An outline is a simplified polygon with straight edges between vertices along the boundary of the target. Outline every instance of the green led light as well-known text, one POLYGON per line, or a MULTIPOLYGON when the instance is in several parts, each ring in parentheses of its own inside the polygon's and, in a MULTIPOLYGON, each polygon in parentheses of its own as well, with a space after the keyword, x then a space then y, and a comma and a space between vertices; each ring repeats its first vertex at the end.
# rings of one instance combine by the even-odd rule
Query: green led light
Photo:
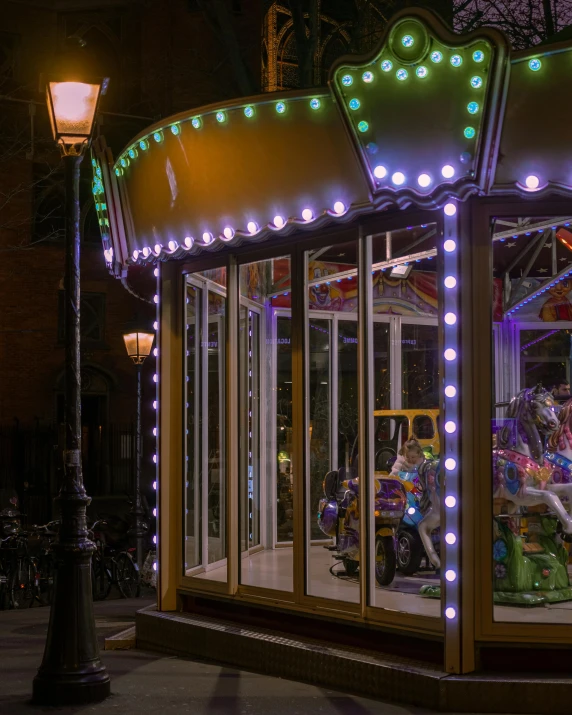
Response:
POLYGON ((369 127, 369 125, 365 120, 364 122, 363 120, 358 123, 358 130, 363 133, 367 131, 369 127))
POLYGON ((483 79, 479 76, 473 76, 470 81, 471 86, 476 89, 481 88, 483 84, 483 79))
POLYGON ((473 54, 473 60, 478 63, 482 62, 484 59, 484 53, 480 50, 476 50, 473 54))
POLYGON ((404 47, 412 47, 414 44, 414 38, 410 35, 404 35, 401 41, 404 47))
POLYGON ((139 142, 140 149, 144 151, 148 148, 148 142, 144 139, 139 142))
POLYGON ((226 116, 225 112, 221 111, 220 111, 216 113, 216 118, 217 122, 222 123, 226 120, 226 116))
POLYGON ((314 110, 316 110, 320 108, 321 104, 320 100, 317 98, 312 98, 310 101, 310 107, 314 110))
POLYGON ((158 143, 162 141, 162 134, 159 132, 155 132, 153 135, 154 140, 158 143))
POLYGON ((252 118, 254 114, 254 109, 252 106, 248 106, 244 108, 244 113, 247 118, 252 118))
POLYGON ((351 86, 353 82, 353 78, 351 75, 347 74, 342 77, 341 81, 344 86, 351 86))
POLYGON ((537 58, 534 58, 529 61, 528 65, 529 67, 532 71, 536 71, 540 70, 542 62, 537 58))
POLYGON ((442 61, 443 57, 442 53, 439 51, 433 51, 431 54, 431 61, 435 63, 439 63, 442 61))
POLYGON ((467 109, 470 114, 475 114, 478 112, 479 108, 479 104, 476 102, 471 102, 467 105, 467 109))
POLYGON ((381 64, 381 69, 385 72, 390 72, 393 67, 393 63, 389 60, 383 60, 381 64))
POLYGON ((464 136, 469 139, 470 139, 474 138, 476 134, 476 130, 472 127, 469 126, 465 128, 464 132, 464 136))
POLYGON ((94 159, 91 160, 92 166, 93 167, 95 168, 97 165, 97 161, 94 159))
POLYGON ((275 106, 277 112, 281 114, 285 112, 286 108, 286 106, 285 102, 277 102, 275 106))
POLYGON ((172 134, 176 136, 180 134, 180 128, 178 124, 175 124, 171 125, 171 130, 172 134))
POLYGON ((398 80, 403 81, 407 79, 408 75, 408 71, 404 69, 400 69, 396 72, 396 76, 398 80))
POLYGON ((462 62, 462 58, 460 55, 456 54, 452 56, 451 55, 450 61, 451 65, 455 67, 457 67, 461 66, 462 62))
POLYGON ((367 71, 362 74, 362 80, 367 83, 371 83, 373 81, 374 77, 373 73, 371 71, 367 71))
POLYGON ((116 167, 115 170, 115 172, 116 176, 120 176, 121 174, 121 169, 116 167))
POLYGON ((427 77, 428 73, 428 69, 424 66, 419 66, 416 70, 416 74, 419 78, 423 78, 427 77))
POLYGON ((349 108, 355 111, 360 107, 360 102, 357 98, 353 98, 349 101, 349 108))
POLYGON ((137 153, 135 149, 133 148, 131 148, 128 153, 130 158, 133 159, 135 159, 137 155, 137 153))
POLYGON ((195 129, 199 129, 201 126, 201 119, 197 117, 196 117, 192 119, 192 125, 195 129))

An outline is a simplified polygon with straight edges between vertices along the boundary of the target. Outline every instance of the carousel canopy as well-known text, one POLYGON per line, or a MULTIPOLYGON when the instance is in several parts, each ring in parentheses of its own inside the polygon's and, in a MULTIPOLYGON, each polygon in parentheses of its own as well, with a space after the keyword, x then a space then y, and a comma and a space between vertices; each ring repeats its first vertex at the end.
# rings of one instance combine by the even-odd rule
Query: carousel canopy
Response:
POLYGON ((174 259, 245 242, 259 242, 275 235, 310 231, 395 206, 440 207, 450 196, 462 200, 473 194, 539 195, 555 192, 572 195, 572 170, 568 156, 571 143, 564 92, 572 64, 570 43, 542 47, 512 56, 505 36, 488 28, 462 36, 452 33, 432 14, 421 9, 397 14, 373 54, 344 57, 331 68, 328 88, 267 94, 181 113, 159 122, 135 137, 115 161, 102 137, 93 143, 94 192, 107 265, 119 276, 132 264, 174 259))

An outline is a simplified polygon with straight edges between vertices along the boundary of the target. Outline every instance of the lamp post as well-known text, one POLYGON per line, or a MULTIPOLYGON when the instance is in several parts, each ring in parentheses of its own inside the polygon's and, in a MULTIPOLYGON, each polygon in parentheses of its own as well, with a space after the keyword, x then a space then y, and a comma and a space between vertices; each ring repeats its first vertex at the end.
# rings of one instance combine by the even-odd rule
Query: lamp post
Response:
POLYGON ((123 336, 128 356, 132 359, 135 365, 137 378, 136 440, 135 485, 135 502, 134 506, 136 545, 136 559, 140 574, 143 567, 144 553, 144 540, 147 530, 143 522, 143 510, 141 496, 141 472, 142 450, 141 409, 142 394, 141 377, 143 363, 151 351, 154 339, 154 333, 136 327, 125 332, 123 336))
POLYGON ((90 140, 103 83, 75 81, 48 81, 47 86, 47 104, 54 138, 61 150, 65 177, 65 422, 64 476, 56 502, 62 517, 58 540, 53 548, 56 565, 55 587, 43 660, 33 683, 33 701, 43 705, 99 702, 110 694, 110 680, 107 672, 100 660, 95 628, 91 582, 91 559, 96 547, 88 537, 86 509, 90 502, 84 487, 81 460, 80 303, 79 171, 80 164, 90 140))

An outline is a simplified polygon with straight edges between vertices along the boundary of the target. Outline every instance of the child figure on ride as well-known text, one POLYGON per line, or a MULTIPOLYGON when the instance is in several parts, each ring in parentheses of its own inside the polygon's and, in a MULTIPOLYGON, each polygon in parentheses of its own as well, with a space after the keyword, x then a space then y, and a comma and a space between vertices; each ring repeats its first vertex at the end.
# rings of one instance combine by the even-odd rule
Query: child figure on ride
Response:
POLYGON ((398 476, 402 473, 412 473, 417 472, 419 466, 424 462, 425 456, 422 448, 419 442, 414 438, 405 442, 399 451, 391 470, 390 476, 398 476))

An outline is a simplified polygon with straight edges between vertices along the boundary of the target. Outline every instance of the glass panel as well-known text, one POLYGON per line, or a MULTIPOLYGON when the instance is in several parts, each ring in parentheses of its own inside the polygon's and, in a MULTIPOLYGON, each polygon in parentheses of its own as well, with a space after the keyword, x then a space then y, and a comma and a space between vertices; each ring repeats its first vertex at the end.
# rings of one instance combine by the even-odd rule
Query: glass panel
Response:
POLYGON ((570 382, 570 362, 572 354, 572 281, 568 274, 572 269, 572 234, 568 223, 549 217, 532 218, 504 217, 493 224, 493 312, 492 319, 494 346, 492 393, 492 575, 494 620, 502 622, 572 624, 572 598, 570 546, 572 539, 572 458, 570 382))
POLYGON ((439 543, 439 507, 437 495, 433 506, 429 486, 439 475, 439 348, 436 243, 437 227, 431 224, 386 233, 372 238, 372 315, 373 365, 375 385, 374 410, 372 417, 374 470, 372 477, 369 530, 371 541, 368 602, 377 607, 436 617, 440 616, 438 559, 431 561, 428 555, 439 543))
POLYGON ((403 324, 401 332, 402 372, 403 377, 402 392, 402 405, 404 409, 421 409, 425 408, 438 409, 439 401, 439 382, 438 378, 439 370, 438 335, 437 325, 403 324))
POLYGON ((217 581, 227 581, 226 557, 227 553, 226 533, 225 452, 225 347, 226 271, 222 269, 187 276, 186 327, 186 420, 187 424, 185 500, 186 505, 185 524, 185 574, 217 581))
POLYGON ((285 591, 293 591, 293 477, 291 469, 292 459, 292 375, 290 299, 290 259, 285 257, 240 266, 239 377, 239 520, 241 557, 239 579, 241 584, 285 591))
POLYGON ((186 364, 187 368, 186 399, 187 435, 186 441, 187 463, 186 461, 185 506, 184 567, 188 571, 202 564, 202 549, 201 468, 202 460, 201 379, 200 317, 203 290, 187 283, 186 290, 186 364))
POLYGON ((359 481, 357 477, 358 394, 357 273, 357 241, 307 253, 308 309, 306 324, 306 404, 308 431, 307 460, 305 476, 306 490, 306 533, 307 593, 324 598, 359 603, 359 481))

